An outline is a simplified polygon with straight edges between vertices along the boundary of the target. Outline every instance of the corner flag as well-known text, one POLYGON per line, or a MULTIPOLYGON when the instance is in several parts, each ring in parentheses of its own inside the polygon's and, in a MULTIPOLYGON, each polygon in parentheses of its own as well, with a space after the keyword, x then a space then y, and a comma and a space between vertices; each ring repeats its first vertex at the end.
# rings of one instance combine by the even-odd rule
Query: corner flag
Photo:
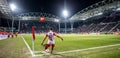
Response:
POLYGON ((32 36, 35 41, 35 33, 34 26, 32 26, 32 36))

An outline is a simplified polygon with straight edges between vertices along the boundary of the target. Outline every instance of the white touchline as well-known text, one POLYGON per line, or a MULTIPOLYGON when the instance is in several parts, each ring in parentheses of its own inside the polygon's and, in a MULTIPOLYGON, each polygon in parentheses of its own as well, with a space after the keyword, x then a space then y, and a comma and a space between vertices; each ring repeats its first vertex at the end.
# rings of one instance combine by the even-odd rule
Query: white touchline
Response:
POLYGON ((30 52, 33 58, 34 55, 35 56, 31 49, 27 43, 22 35, 21 36, 23 40, 30 52))
POLYGON ((113 44, 115 45, 111 45, 103 46, 95 47, 83 49, 74 50, 61 52, 58 52, 58 54, 69 53, 74 52, 78 52, 83 51, 96 49, 103 48, 111 47, 115 46, 119 46, 120 44, 113 44))
MULTIPOLYGON (((89 48, 83 49, 74 50, 61 52, 55 53, 58 54, 62 54, 66 53, 77 52, 89 50, 97 49, 110 47, 117 46, 119 46, 120 44, 116 44, 112 45, 109 45, 96 47, 89 48)), ((47 55, 45 54, 38 54, 40 55, 35 55, 35 57, 40 56, 47 55)), ((43 51, 35 51, 35 53, 38 53, 43 51)))

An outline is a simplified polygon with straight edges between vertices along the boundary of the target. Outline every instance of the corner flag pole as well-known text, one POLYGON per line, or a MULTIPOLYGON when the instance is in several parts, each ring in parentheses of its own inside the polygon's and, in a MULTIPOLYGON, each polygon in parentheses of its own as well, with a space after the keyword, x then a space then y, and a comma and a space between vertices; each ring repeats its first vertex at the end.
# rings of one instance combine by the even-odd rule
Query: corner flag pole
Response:
POLYGON ((32 40, 32 45, 33 55, 34 57, 34 46, 35 34, 35 30, 33 25, 32 28, 32 35, 33 39, 32 40))

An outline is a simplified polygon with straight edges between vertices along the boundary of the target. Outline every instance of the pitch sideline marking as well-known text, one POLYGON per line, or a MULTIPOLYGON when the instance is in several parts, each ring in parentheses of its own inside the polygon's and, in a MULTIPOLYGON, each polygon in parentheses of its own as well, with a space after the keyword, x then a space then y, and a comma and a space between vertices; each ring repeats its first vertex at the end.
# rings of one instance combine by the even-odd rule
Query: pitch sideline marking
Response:
POLYGON ((115 46, 119 46, 120 44, 115 44, 113 45, 109 45, 96 47, 89 48, 83 49, 74 50, 61 52, 58 52, 58 54, 69 53, 74 52, 78 52, 82 51, 91 50, 103 48, 111 47, 115 46))
POLYGON ((27 43, 23 36, 21 34, 21 36, 23 40, 30 52, 33 58, 35 56, 29 45, 27 43))
MULTIPOLYGON (((78 52, 82 51, 91 50, 103 48, 111 47, 115 46, 119 46, 120 44, 112 44, 114 45, 109 45, 96 47, 89 48, 83 49, 74 50, 61 52, 55 53, 57 54, 61 54, 74 52, 78 52)), ((37 56, 42 56, 47 54, 41 54, 39 55, 34 55, 37 56)), ((40 51, 34 51, 37 52, 42 52, 40 51)))

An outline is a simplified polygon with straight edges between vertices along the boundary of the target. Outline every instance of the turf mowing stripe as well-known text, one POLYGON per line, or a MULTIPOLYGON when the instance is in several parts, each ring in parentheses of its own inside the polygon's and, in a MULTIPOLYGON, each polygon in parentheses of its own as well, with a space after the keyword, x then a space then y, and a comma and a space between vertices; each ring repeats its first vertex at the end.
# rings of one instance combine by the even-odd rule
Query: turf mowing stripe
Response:
POLYGON ((115 46, 119 46, 120 44, 113 44, 115 45, 111 45, 103 46, 95 47, 83 49, 73 50, 69 51, 59 52, 57 54, 69 53, 74 52, 78 52, 82 51, 91 50, 103 48, 111 47, 115 46))
POLYGON ((27 43, 23 36, 21 34, 21 36, 23 40, 30 52, 33 58, 35 56, 29 45, 27 43))

